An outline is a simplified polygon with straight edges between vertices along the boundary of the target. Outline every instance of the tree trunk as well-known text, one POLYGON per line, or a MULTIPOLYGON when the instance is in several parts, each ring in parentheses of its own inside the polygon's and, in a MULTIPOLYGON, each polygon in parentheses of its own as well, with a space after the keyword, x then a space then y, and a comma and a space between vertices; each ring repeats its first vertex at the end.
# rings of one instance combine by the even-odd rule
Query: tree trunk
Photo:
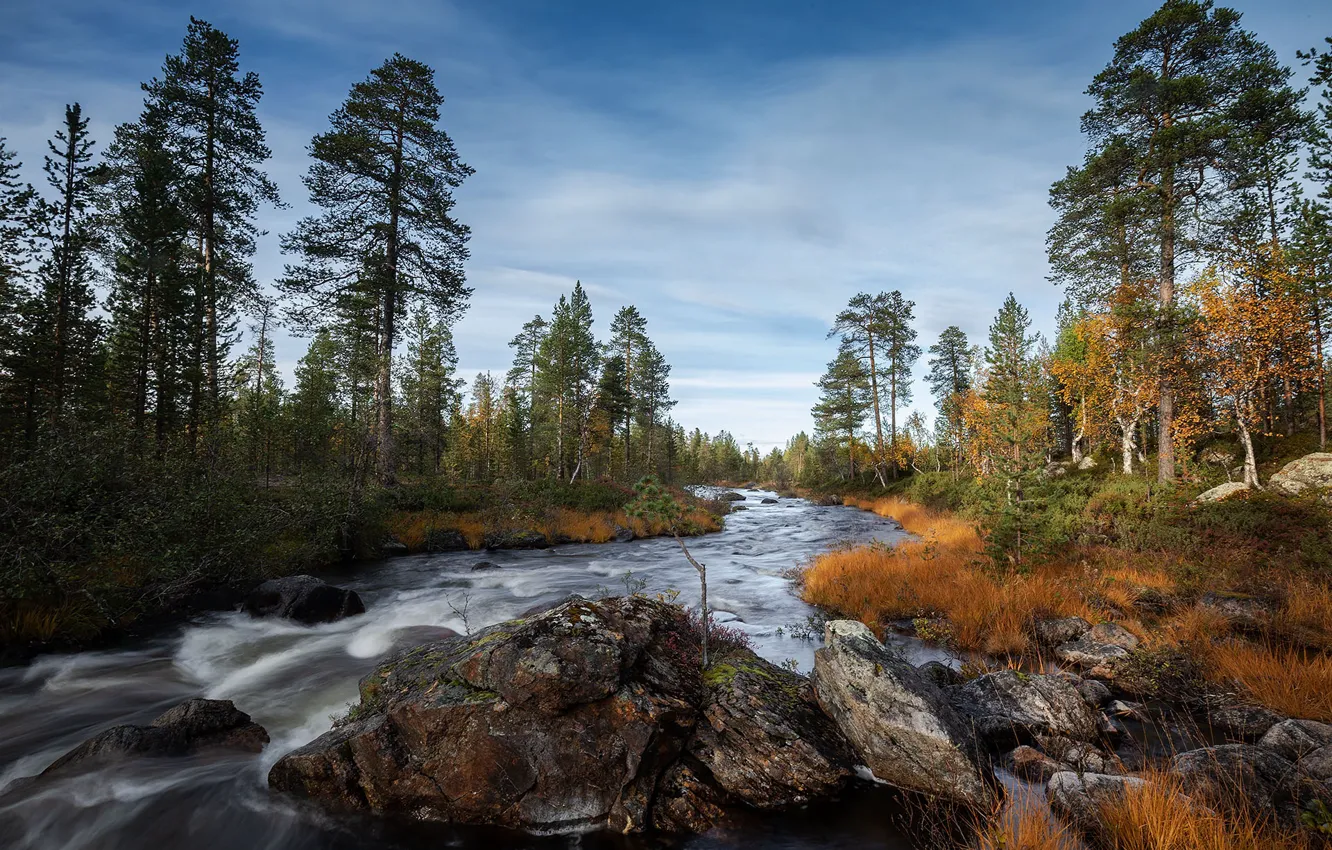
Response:
POLYGON ((1133 475, 1134 458, 1136 446, 1135 442, 1136 430, 1138 426, 1138 418, 1128 419, 1121 417, 1117 420, 1121 430, 1121 451, 1122 475, 1133 475))
POLYGON ((1237 425, 1245 455, 1244 464, 1244 484, 1255 489, 1261 489, 1256 468, 1256 461, 1250 431, 1245 421, 1245 417, 1241 411, 1241 406, 1237 400, 1235 406, 1237 425))
POLYGON ((679 534, 673 531, 673 536, 688 561, 696 570, 700 576, 701 599, 701 646, 702 666, 705 670, 709 666, 708 643, 710 614, 707 597, 707 590, 706 567, 694 559, 679 534))

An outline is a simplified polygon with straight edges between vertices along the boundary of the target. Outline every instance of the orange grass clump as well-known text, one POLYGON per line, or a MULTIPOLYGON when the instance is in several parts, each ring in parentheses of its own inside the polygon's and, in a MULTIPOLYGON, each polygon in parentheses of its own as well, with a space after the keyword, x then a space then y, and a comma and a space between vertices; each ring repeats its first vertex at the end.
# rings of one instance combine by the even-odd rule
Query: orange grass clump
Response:
POLYGON ((875 545, 833 551, 817 557, 804 576, 804 598, 808 602, 852 616, 875 628, 884 620, 912 617, 939 617, 946 618, 951 639, 956 647, 995 653, 1023 653, 1032 648, 1027 626, 1037 618, 1091 614, 1081 597, 1062 578, 1050 572, 1006 576, 1002 582, 980 568, 983 543, 974 525, 892 497, 872 501, 848 499, 848 504, 898 519, 906 529, 922 539, 905 541, 892 548, 875 545))
POLYGON ((1213 640, 1223 638, 1228 635, 1232 627, 1231 617, 1211 606, 1196 605, 1170 615, 1159 623, 1156 633, 1148 636, 1150 644, 1188 649, 1198 654, 1204 654, 1209 651, 1213 640))
POLYGON ((1274 626, 1292 641, 1305 646, 1332 650, 1332 589, 1326 585, 1302 580, 1288 584, 1285 590, 1285 601, 1274 620, 1274 626))
POLYGON ((1332 657, 1294 649, 1273 647, 1238 641, 1230 641, 1213 647, 1206 655, 1209 672, 1219 681, 1238 685, 1259 703, 1289 716, 1332 723, 1332 657))
POLYGON ((1098 812, 1105 845, 1120 850, 1305 850, 1312 845, 1305 835, 1280 829, 1270 822, 1270 814, 1246 809, 1230 810, 1225 817, 1192 800, 1183 791, 1177 779, 1164 772, 1152 772, 1144 785, 1127 789, 1125 794, 1102 804, 1098 812))
POLYGON ((1058 822, 1044 804, 1031 794, 1024 794, 987 822, 977 829, 979 850, 1075 850, 1081 843, 1070 833, 1069 829, 1058 822))

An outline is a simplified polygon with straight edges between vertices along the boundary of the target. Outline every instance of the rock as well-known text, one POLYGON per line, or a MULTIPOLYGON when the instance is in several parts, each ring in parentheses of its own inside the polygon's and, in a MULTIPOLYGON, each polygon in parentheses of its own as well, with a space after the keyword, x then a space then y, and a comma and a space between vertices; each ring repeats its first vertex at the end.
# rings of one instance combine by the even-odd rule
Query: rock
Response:
POLYGON ((1098 463, 1095 457, 1089 455, 1082 458, 1076 465, 1077 469, 1084 471, 1096 468, 1098 463))
POLYGON ((1067 474, 1067 469, 1062 463, 1053 461, 1045 466, 1041 473, 1044 478, 1054 478, 1061 477, 1067 474))
POLYGON ((102 763, 129 757, 183 756, 209 749, 232 750, 257 753, 270 741, 267 732, 230 701, 195 698, 186 701, 168 710, 147 726, 124 725, 111 728, 85 741, 55 761, 41 773, 42 777, 64 771, 80 763, 94 761, 102 763))
POLYGON ((1267 747, 1245 744, 1229 744, 1194 750, 1177 755, 1171 761, 1171 770, 1180 778, 1185 794, 1221 812, 1244 810, 1262 812, 1276 812, 1278 821, 1289 825, 1299 823, 1299 814, 1304 803, 1313 797, 1317 789, 1310 779, 1301 775, 1294 764, 1267 747))
POLYGON ((1200 494, 1193 500, 1192 504, 1205 504, 1219 502, 1248 491, 1250 487, 1242 482, 1227 482, 1207 490, 1200 494))
POLYGON ((1146 715, 1146 706, 1141 703, 1123 700, 1114 700, 1105 707, 1107 712, 1112 715, 1122 717, 1130 717, 1136 719, 1144 719, 1146 715))
POLYGON ((427 552, 465 551, 471 548, 465 536, 460 531, 449 529, 432 529, 426 534, 425 543, 425 548, 427 552))
POLYGON ((248 595, 244 603, 245 610, 254 617, 275 616, 307 624, 327 623, 365 612, 365 607, 357 593, 331 585, 315 577, 307 575, 297 575, 266 581, 248 595))
POLYGON ((1292 719, 1277 722, 1260 738, 1259 745, 1268 749, 1288 760, 1295 761, 1317 749, 1332 744, 1332 725, 1309 720, 1292 719))
POLYGON ((766 497, 761 500, 761 504, 767 505, 776 504, 778 503, 778 500, 770 497, 766 497))
POLYGON ((652 807, 652 826, 659 831, 682 833, 699 833, 708 831, 726 817, 724 794, 712 784, 704 780, 689 762, 683 759, 670 766, 657 785, 657 800, 652 807))
POLYGON ((941 690, 922 673, 882 645, 863 623, 841 620, 826 624, 825 646, 816 651, 813 681, 820 705, 831 716, 876 778, 895 786, 972 805, 987 806, 994 800, 989 767, 979 750, 970 726, 948 702, 941 690))
POLYGON ((744 485, 746 489, 753 490, 757 490, 758 486, 757 482, 751 481, 744 485))
POLYGON ((1065 769, 1071 768, 1079 772, 1107 775, 1123 775, 1125 771, 1117 758, 1084 741, 1075 741, 1063 736, 1043 736, 1037 740, 1040 748, 1063 765, 1065 769))
POLYGON ((1264 600, 1240 594, 1209 592, 1200 597, 1199 606, 1221 614, 1228 618, 1235 627, 1250 631, 1260 630, 1265 626, 1272 614, 1272 606, 1264 600))
POLYGON ((471 571, 488 571, 501 569, 500 565, 490 561, 479 561, 471 567, 471 571))
POLYGON ((271 787, 335 811, 399 812, 430 821, 495 825, 540 832, 568 832, 603 826, 630 833, 646 829, 660 778, 677 759, 695 726, 701 697, 698 638, 681 608, 635 595, 592 602, 576 600, 531 618, 498 624, 467 637, 423 645, 386 662, 360 681, 361 701, 344 723, 279 760, 268 775, 271 787))
POLYGON ((1064 618, 1038 621, 1034 626, 1034 631, 1038 640, 1047 645, 1055 646, 1079 640, 1091 629, 1091 624, 1086 620, 1080 617, 1069 617, 1064 618))
POLYGON ((1003 761, 1004 767, 1016 776, 1030 782, 1047 782, 1056 773, 1063 769, 1057 762, 1038 750, 1028 745, 1021 745, 1006 754, 1003 761))
POLYGON ((1315 452, 1304 456, 1288 463, 1268 479, 1268 488, 1285 496, 1293 496, 1308 492, 1320 492, 1332 487, 1332 453, 1315 452))
POLYGON ((855 755, 835 724, 821 710, 808 679, 767 662, 748 650, 736 650, 714 661, 703 676, 706 690, 703 717, 687 749, 723 791, 756 808, 774 808, 807 802, 835 791, 851 776, 855 755))
POLYGON ((1092 740, 1098 735, 1098 717, 1070 682, 1060 677, 1025 673, 1009 669, 983 675, 948 691, 955 707, 974 724, 978 737, 1002 747, 1029 740, 1038 735, 1060 735, 1079 740, 1092 740))
POLYGON ((1100 643, 1085 637, 1079 640, 1059 645, 1055 650, 1056 657, 1063 661, 1089 669, 1091 675, 1109 678, 1113 676, 1112 664, 1116 661, 1129 656, 1129 650, 1117 645, 1100 643))
POLYGON ((1243 741, 1256 741, 1275 725, 1285 719, 1282 715, 1261 706, 1235 705, 1218 708, 1210 712, 1209 719, 1211 726, 1229 737, 1243 741))
POLYGON ((1332 778, 1332 745, 1328 745, 1309 752, 1299 759, 1297 763, 1298 768, 1313 779, 1325 783, 1332 778))
POLYGON ((1138 777, 1067 771, 1061 771, 1053 776, 1047 784, 1047 798, 1053 811, 1079 829, 1094 833, 1100 825, 1099 810, 1101 805, 1121 798, 1132 788, 1142 787, 1147 783, 1138 777))
POLYGON ((723 493, 717 497, 719 500, 733 502, 745 501, 747 497, 740 493, 731 491, 723 493))
POLYGON ((555 601, 539 603, 528 608, 520 614, 520 618, 525 619, 554 609, 571 602, 582 601, 588 601, 585 597, 575 593, 571 593, 555 601))
POLYGON ((1110 689, 1102 682, 1091 679, 1079 681, 1075 686, 1079 693, 1087 704, 1093 708, 1100 708, 1110 701, 1112 695, 1110 689))
POLYGON ((1097 643, 1118 646, 1130 651, 1136 649, 1139 644, 1139 639, 1125 628, 1117 624, 1107 622, 1098 624, 1087 633, 1086 638, 1097 643))
POLYGON ((484 540, 485 548, 490 550, 503 549, 544 549, 550 547, 550 542, 546 536, 540 532, 531 530, 521 531, 503 531, 486 533, 484 540))
POLYGON ((962 683, 962 678, 960 672, 938 661, 930 661, 920 665, 917 669, 940 688, 945 688, 962 683))
POLYGON ((819 506, 842 506, 844 502, 841 496, 829 494, 819 498, 816 504, 819 506))
POLYGON ((380 551, 383 557, 395 557, 409 554, 409 547, 404 543, 389 535, 380 545, 380 551))
POLYGON ((614 541, 624 543, 630 542, 636 539, 636 534, 632 529, 618 525, 614 525, 614 541))

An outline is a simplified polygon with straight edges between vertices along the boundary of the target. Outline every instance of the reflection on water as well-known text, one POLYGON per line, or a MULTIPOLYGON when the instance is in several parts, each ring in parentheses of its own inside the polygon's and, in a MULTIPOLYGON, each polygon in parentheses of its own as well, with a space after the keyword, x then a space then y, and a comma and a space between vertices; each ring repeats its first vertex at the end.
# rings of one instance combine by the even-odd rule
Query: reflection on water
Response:
MULTIPOLYGON (((477 629, 576 593, 588 596, 625 591, 625 573, 647 582, 646 593, 678 589, 681 603, 698 604, 698 577, 669 539, 619 544, 565 546, 543 551, 418 555, 364 567, 359 574, 328 577, 361 593, 368 610, 366 615, 323 626, 307 627, 232 613, 203 616, 173 633, 123 649, 39 658, 26 668, 0 669, 0 788, 39 771, 79 741, 112 725, 146 722, 191 695, 230 699, 268 729, 273 740, 263 754, 139 760, 14 790, 0 797, 0 832, 7 847, 117 850, 188 847, 192 850, 405 847, 688 847, 692 848, 907 847, 893 813, 901 810, 895 793, 873 785, 852 789, 844 799, 786 813, 755 816, 730 829, 684 840, 602 835, 548 838, 416 824, 332 821, 268 793, 266 771, 281 754, 319 735, 356 697, 356 680, 396 647, 422 640, 432 628, 477 629), (483 557, 500 569, 472 570, 483 557)), ((718 621, 746 632, 759 653, 778 663, 792 658, 807 673, 816 645, 791 636, 789 625, 802 623, 813 611, 791 593, 787 570, 840 541, 893 540, 902 533, 884 519, 849 508, 818 507, 796 499, 762 506, 763 493, 749 492, 746 510, 729 516, 725 532, 689 542, 692 553, 708 567, 710 601, 718 621)), ((902 644, 915 664, 940 655, 918 643, 902 644)))

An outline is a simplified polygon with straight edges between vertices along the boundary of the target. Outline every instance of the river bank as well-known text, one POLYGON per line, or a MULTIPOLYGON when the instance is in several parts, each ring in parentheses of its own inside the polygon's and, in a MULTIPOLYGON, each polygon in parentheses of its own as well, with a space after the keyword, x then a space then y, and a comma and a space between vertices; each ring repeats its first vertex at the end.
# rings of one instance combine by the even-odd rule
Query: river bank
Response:
MULTIPOLYGON (((363 568, 405 554, 440 551, 486 551, 654 537, 663 529, 624 515, 623 508, 634 497, 631 487, 609 482, 519 482, 455 486, 407 481, 395 488, 376 488, 357 495, 349 509, 346 495, 333 488, 298 486, 219 488, 205 517, 188 511, 177 521, 165 520, 147 496, 148 511, 161 526, 146 522, 129 529, 119 515, 110 527, 86 516, 80 531, 69 524, 54 538, 27 527, 8 540, 4 590, 0 595, 0 665, 22 663, 39 654, 112 646, 154 634, 200 612, 231 610, 254 587, 266 579, 304 573, 363 568)), ((686 535, 718 532, 730 505, 679 490, 675 494, 688 508, 686 535)), ((175 496, 166 505, 198 500, 175 496)))

